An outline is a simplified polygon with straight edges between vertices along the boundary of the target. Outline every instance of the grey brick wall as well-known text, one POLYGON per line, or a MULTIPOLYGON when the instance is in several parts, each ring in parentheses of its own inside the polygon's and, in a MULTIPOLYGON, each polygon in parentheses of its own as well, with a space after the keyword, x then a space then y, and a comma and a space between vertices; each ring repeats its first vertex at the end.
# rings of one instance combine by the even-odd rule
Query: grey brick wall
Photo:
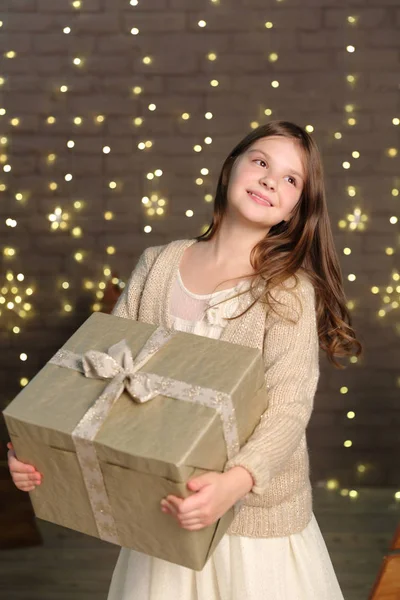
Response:
POLYGON ((321 377, 308 434, 313 481, 337 478, 341 487, 356 487, 363 484, 396 485, 399 481, 399 354, 400 312, 396 306, 382 319, 377 314, 385 305, 384 295, 398 302, 400 281, 391 279, 399 264, 399 226, 388 219, 399 215, 400 189, 399 155, 388 157, 388 148, 399 148, 399 107, 400 7, 398 0, 222 0, 217 3, 198 0, 142 0, 134 7, 126 0, 82 0, 79 10, 66 0, 3 0, 1 6, 0 53, 0 107, 7 111, 0 115, 0 182, 1 288, 12 287, 6 279, 7 271, 26 275, 20 289, 32 286, 32 316, 23 320, 1 304, 0 327, 1 359, 0 386, 2 407, 19 391, 21 377, 31 378, 90 312, 105 264, 126 279, 144 247, 196 235, 211 219, 211 205, 204 196, 213 193, 223 158, 254 123, 277 117, 312 126, 324 160, 330 213, 356 329, 365 346, 365 357, 342 372, 332 369, 321 354, 321 377), (164 216, 149 217, 140 199, 155 192, 166 201, 164 216), (71 227, 66 231, 51 231, 48 216, 58 206, 70 214, 71 227), (358 207, 368 218, 364 231, 343 229, 338 224, 358 207), (160 168, 164 175, 149 182, 146 174, 160 168), (203 167, 210 169, 201 186, 195 184, 203 167), (152 140, 152 148, 140 151, 138 143, 152 140), (82 238, 71 236, 73 226, 82 228, 82 238), (73 255, 82 249, 86 258, 79 264, 73 255), (82 68, 72 64, 75 56, 85 59, 82 68), (87 279, 97 282, 93 290, 83 288, 87 279), (346 186, 354 186, 358 195, 349 197, 346 186), (3 255, 8 247, 16 249, 15 257, 3 255), (10 325, 21 327, 19 335, 10 332, 10 325), (218 54, 215 62, 207 59, 209 51, 218 54), (279 59, 270 63, 268 56, 275 51, 279 59), (106 211, 114 212, 114 220, 103 218, 106 211), (117 250, 112 256, 105 251, 110 244, 117 250), (138 96, 131 91, 137 85, 144 89, 138 96), (144 118, 141 127, 132 123, 136 117, 144 118), (356 75, 356 83, 346 81, 348 74, 356 75), (352 167, 346 171, 341 164, 348 159, 352 167), (102 154, 104 145, 111 146, 111 154, 102 154), (152 64, 143 64, 144 56, 152 56, 152 64), (69 85, 68 93, 59 92, 60 85, 69 85), (353 440, 352 448, 344 448, 344 440, 353 440), (7 219, 17 220, 17 227, 9 227, 7 219), (72 312, 62 310, 65 303, 72 304, 72 312), (59 184, 55 192, 48 189, 51 182, 59 184), (98 114, 106 116, 103 123, 95 122, 98 114), (346 418, 349 410, 357 412, 354 419, 346 418), (347 45, 355 45, 355 53, 346 52, 347 45), (117 189, 109 189, 109 181, 117 181, 117 189), (74 176, 70 183, 63 179, 68 172, 74 176), (201 18, 207 22, 205 29, 197 26, 201 18), (185 210, 192 209, 195 216, 186 218, 185 210), (77 200, 83 202, 80 211, 73 207, 77 200), (203 145, 200 154, 193 151, 196 144, 203 145), (342 252, 346 246, 353 251, 348 257, 342 252), (25 363, 18 358, 24 352, 29 356, 25 363), (129 33, 134 26, 140 30, 138 36, 129 33), (352 272, 358 277, 353 282, 346 279, 352 272), (210 121, 203 116, 210 110, 214 116, 210 121), (371 286, 379 286, 380 293, 372 294, 371 286), (219 80, 219 87, 210 86, 211 79, 219 80), (54 152, 57 159, 49 163, 47 157, 54 152), (69 281, 69 290, 62 289, 61 282, 69 281), (361 152, 358 160, 352 157, 353 150, 361 152), (54 124, 46 123, 49 116, 57 118, 54 124), (203 143, 206 136, 212 137, 212 144, 203 143), (75 142, 74 148, 67 148, 68 139, 75 142), (80 127, 72 119, 82 117, 80 127), (21 191, 26 199, 15 199, 21 191), (368 468, 360 474, 360 463, 368 468))

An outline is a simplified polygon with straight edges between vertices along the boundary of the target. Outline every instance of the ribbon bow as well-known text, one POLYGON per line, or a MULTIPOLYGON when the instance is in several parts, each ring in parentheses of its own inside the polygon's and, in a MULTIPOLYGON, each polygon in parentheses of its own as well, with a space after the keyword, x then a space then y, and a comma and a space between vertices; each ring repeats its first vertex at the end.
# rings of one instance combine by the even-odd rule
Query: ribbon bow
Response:
POLYGON ((143 372, 137 373, 139 370, 152 355, 148 355, 146 359, 133 359, 132 354, 125 340, 121 341, 110 347, 107 353, 94 350, 90 350, 82 356, 82 369, 85 376, 89 378, 112 379, 116 385, 122 386, 130 395, 134 401, 141 403, 147 402, 152 399, 159 393, 151 384, 148 374, 143 372))

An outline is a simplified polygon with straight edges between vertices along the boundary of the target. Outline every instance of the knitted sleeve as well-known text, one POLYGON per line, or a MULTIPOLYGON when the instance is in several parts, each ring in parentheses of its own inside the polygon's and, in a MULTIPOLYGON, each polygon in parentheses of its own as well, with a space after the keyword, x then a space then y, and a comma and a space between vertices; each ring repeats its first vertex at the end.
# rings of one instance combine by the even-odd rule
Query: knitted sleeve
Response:
POLYGON ((158 253, 157 250, 161 249, 161 247, 149 247, 141 254, 135 267, 130 276, 130 277, 111 314, 115 316, 137 320, 140 302, 146 279, 152 265, 158 253))
POLYGON ((248 470, 253 477, 254 483, 251 492, 262 495, 268 490, 270 480, 282 471, 297 448, 300 442, 310 418, 319 376, 319 345, 315 306, 315 297, 313 285, 307 278, 301 277, 297 288, 290 290, 285 285, 274 296, 285 306, 277 305, 278 316, 272 310, 267 314, 264 338, 263 356, 265 367, 265 380, 268 393, 269 404, 254 432, 235 457, 226 463, 224 471, 236 466, 242 466, 248 470), (295 324, 281 317, 289 318, 296 321, 295 324))

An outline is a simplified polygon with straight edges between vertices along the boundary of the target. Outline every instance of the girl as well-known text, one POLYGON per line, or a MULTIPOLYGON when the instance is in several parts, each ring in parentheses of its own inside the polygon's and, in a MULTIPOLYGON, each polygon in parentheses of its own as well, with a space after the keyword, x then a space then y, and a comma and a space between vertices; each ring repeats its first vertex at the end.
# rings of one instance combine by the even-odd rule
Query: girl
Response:
MULTIPOLYGON (((319 376, 319 346, 335 366, 341 367, 336 358, 361 353, 361 346, 352 329, 326 205, 321 158, 316 144, 303 128, 286 121, 273 121, 250 132, 234 149, 223 165, 217 188, 212 223, 203 235, 144 250, 113 312, 117 315, 262 349, 269 405, 251 437, 234 458, 227 462, 223 473, 210 472, 188 481, 188 489, 193 492, 186 500, 171 495, 161 501, 160 510, 187 530, 198 530, 215 522, 242 497, 242 507, 203 570, 198 572, 132 550, 121 549, 107 600, 344 600, 330 558, 313 512, 306 433, 319 376)), ((18 462, 10 446, 9 461, 12 477, 19 488, 30 492, 41 480, 34 468, 18 462)))

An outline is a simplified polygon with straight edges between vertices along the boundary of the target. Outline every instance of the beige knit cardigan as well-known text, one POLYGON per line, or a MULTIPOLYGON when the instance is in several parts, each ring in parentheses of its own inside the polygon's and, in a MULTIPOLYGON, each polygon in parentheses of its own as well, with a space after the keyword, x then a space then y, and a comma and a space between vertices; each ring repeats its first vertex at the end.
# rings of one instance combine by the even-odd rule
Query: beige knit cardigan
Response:
MULTIPOLYGON (((226 463, 225 470, 237 465, 245 467, 253 476, 254 486, 244 498, 243 506, 231 524, 227 534, 254 537, 282 537, 301 531, 310 521, 312 514, 312 493, 309 475, 309 461, 305 431, 310 417, 319 376, 319 348, 313 285, 304 273, 299 273, 300 283, 294 291, 287 290, 293 283, 293 278, 276 290, 275 296, 287 308, 278 307, 280 314, 296 320, 295 324, 277 315, 271 310, 266 310, 266 305, 258 302, 243 316, 228 323, 219 339, 262 350, 265 367, 265 380, 269 396, 269 405, 252 435, 236 456, 226 463)), ((142 254, 113 311, 114 315, 172 329, 172 319, 168 310, 172 285, 185 249, 195 243, 196 239, 183 239, 160 246, 148 247, 142 254)), ((249 305, 250 292, 241 297, 249 305)))

